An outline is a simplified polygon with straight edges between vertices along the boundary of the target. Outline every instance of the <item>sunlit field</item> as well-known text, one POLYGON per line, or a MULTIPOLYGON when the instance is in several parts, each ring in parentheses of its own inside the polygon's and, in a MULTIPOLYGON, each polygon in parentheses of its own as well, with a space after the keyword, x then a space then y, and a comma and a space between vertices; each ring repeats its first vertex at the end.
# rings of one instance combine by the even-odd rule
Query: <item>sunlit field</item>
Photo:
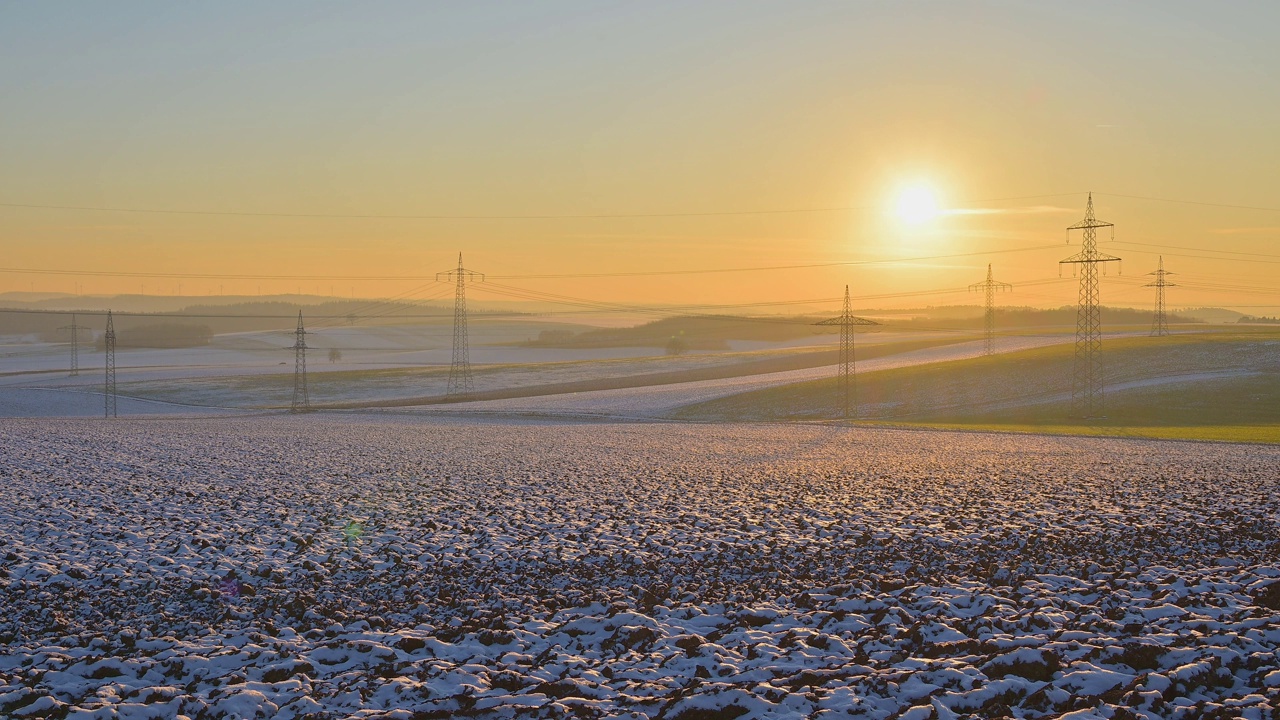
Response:
MULTIPOLYGON (((1131 336, 1109 340, 1101 351, 1102 368, 1109 385, 1104 415, 1085 419, 1069 417, 1074 346, 1067 343, 995 355, 866 372, 857 377, 858 419, 875 424, 962 429, 1280 443, 1280 330, 1257 328, 1186 329, 1168 337, 1131 336)), ((747 420, 820 420, 840 417, 838 380, 830 378, 780 385, 690 404, 675 411, 672 416, 696 421, 747 420)))
POLYGON ((4 421, 0 623, 0 713, 15 717, 664 717, 1050 717, 1086 708, 1103 717, 1263 717, 1280 679, 1279 450, 1242 446, 800 426, 474 423, 332 415, 289 418, 4 421))

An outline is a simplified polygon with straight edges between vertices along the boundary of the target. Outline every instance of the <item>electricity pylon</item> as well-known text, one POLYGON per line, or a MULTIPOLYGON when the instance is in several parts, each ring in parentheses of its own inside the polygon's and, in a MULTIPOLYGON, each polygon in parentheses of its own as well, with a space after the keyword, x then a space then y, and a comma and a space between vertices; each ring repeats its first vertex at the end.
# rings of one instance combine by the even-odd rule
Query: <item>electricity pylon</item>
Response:
POLYGON ((469 360, 469 348, 465 291, 465 281, 484 281, 484 275, 464 268, 462 260, 462 253, 459 253, 457 269, 436 274, 437 281, 456 281, 452 358, 446 396, 464 396, 470 394, 473 389, 472 375, 469 360))
POLYGON ((1096 235, 1097 228, 1115 226, 1111 223, 1096 219, 1090 192, 1088 199, 1085 219, 1067 228, 1069 244, 1070 230, 1083 230, 1082 251, 1060 262, 1060 266, 1066 264, 1078 265, 1080 278, 1078 311, 1072 386, 1072 416, 1082 418, 1100 417, 1103 411, 1104 387, 1100 355, 1101 335, 1099 296, 1099 265, 1121 259, 1098 251, 1096 235))
POLYGON ((821 326, 839 326, 841 330, 839 357, 839 385, 844 419, 857 418, 856 376, 854 327, 878 325, 879 323, 852 315, 848 284, 846 285, 842 315, 815 323, 821 326))
POLYGON ((108 310, 104 339, 105 363, 105 373, 104 394, 105 398, 104 417, 118 417, 117 402, 116 369, 116 335, 114 329, 112 311, 108 310))
POLYGON ((1144 287, 1155 287, 1157 291, 1155 305, 1155 313, 1152 328, 1150 335, 1156 337, 1169 335, 1166 308, 1166 298, 1165 287, 1176 287, 1176 285, 1166 281, 1166 277, 1175 273, 1164 270, 1162 256, 1160 256, 1157 270, 1147 274, 1157 277, 1155 281, 1144 285, 1144 287))
POLYGON ((985 282, 976 283, 969 286, 969 291, 975 291, 981 289, 985 291, 985 312, 984 317, 985 335, 984 355, 992 355, 994 351, 995 329, 995 309, 994 298, 996 290, 1011 290, 1013 285, 993 280, 992 267, 989 263, 985 282))
POLYGON ((298 322, 295 334, 295 343, 293 347, 295 351, 295 370, 293 394, 292 399, 291 412, 295 413, 310 412, 310 406, 306 370, 306 352, 307 346, 305 340, 306 333, 303 321, 302 311, 300 309, 298 317, 298 322))
POLYGON ((91 329, 87 327, 77 325, 74 312, 72 315, 72 321, 70 325, 58 327, 59 330, 68 330, 71 334, 71 350, 69 376, 79 376, 78 343, 78 331, 91 329))

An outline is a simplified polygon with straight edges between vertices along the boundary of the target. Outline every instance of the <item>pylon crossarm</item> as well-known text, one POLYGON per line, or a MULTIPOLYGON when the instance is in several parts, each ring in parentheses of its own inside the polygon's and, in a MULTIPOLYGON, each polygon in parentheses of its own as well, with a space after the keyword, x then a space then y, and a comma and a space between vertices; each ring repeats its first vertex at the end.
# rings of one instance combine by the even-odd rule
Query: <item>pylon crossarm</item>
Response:
POLYGON ((815 326, 839 326, 843 325, 866 326, 879 326, 881 323, 858 317, 853 316, 832 318, 814 323, 815 326))
POLYGON ((1059 261, 1059 265, 1067 264, 1101 263, 1121 260, 1121 258, 1113 256, 1097 253, 1087 254, 1082 252, 1063 260, 1059 261))
POLYGON ((1087 219, 1066 228, 1067 230, 1092 229, 1102 227, 1114 227, 1114 223, 1100 221, 1095 219, 1087 219))
MULTIPOLYGON (((436 273, 436 282, 452 282, 456 280, 459 274, 458 270, 453 270, 436 273)), ((467 270, 461 271, 461 274, 467 282, 483 282, 485 278, 484 274, 467 270)))

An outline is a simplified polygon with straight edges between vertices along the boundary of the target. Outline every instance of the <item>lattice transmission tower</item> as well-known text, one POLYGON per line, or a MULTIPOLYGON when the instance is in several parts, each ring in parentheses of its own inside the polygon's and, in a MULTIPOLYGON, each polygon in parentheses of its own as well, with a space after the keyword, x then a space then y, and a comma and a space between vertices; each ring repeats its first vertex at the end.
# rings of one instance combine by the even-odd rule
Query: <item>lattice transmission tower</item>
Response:
POLYGON ((104 336, 105 370, 104 394, 105 400, 104 417, 118 417, 117 402, 116 367, 116 335, 114 329, 112 312, 108 310, 104 336))
POLYGON ((1155 311, 1151 333, 1153 337, 1165 336, 1169 335, 1166 308, 1166 297, 1165 288, 1177 286, 1173 283, 1167 282, 1166 277, 1175 273, 1165 270, 1163 266, 1163 258, 1160 256, 1157 270, 1147 274, 1156 277, 1156 280, 1143 286, 1156 288, 1155 311))
POLYGON ((473 390, 473 381, 469 358, 469 349, 465 285, 467 281, 484 281, 484 275, 464 268, 461 252, 459 254, 458 265, 455 270, 438 273, 436 277, 437 281, 456 281, 452 359, 446 394, 451 397, 469 395, 473 390))
POLYGON ((840 326, 839 371, 838 391, 844 419, 857 418, 856 366, 855 355, 855 327, 877 325, 879 323, 852 315, 849 288, 846 284, 842 314, 838 316, 814 324, 822 326, 840 326))
POLYGON ((308 412, 311 410, 307 380, 306 363, 306 353, 307 347, 305 339, 306 332, 301 309, 298 315, 298 322, 295 334, 295 343, 292 347, 295 351, 295 370, 291 412, 296 413, 308 412))
POLYGON ((76 316, 73 312, 71 324, 59 327, 58 329, 70 331, 71 335, 69 376, 79 376, 79 332, 83 330, 89 330, 90 328, 83 326, 79 326, 76 322, 76 316))
POLYGON ((992 272, 992 267, 989 263, 985 281, 973 284, 969 286, 970 291, 983 290, 985 294, 985 309, 984 320, 985 332, 984 355, 990 355, 994 354, 995 332, 995 306, 994 299, 996 290, 1012 290, 1012 285, 994 280, 992 272))
POLYGON ((1083 230, 1082 251, 1061 261, 1060 266, 1067 264, 1079 265, 1080 282, 1072 386, 1072 416, 1080 418, 1100 417, 1103 413, 1104 385, 1100 354, 1101 340, 1099 277, 1099 266, 1121 258, 1098 252, 1096 230, 1102 227, 1115 227, 1112 223, 1101 221, 1095 217, 1091 193, 1088 198, 1085 219, 1067 228, 1069 243, 1071 230, 1083 230))

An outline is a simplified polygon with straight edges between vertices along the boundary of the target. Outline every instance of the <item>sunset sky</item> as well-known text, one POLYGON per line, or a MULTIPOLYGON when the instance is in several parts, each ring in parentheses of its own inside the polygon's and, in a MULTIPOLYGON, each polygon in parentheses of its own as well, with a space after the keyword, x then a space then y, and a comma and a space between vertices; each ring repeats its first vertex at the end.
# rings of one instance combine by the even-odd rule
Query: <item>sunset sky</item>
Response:
POLYGON ((875 264, 657 276, 499 280, 506 285, 594 300, 634 303, 743 303, 831 298, 850 286, 866 308, 974 302, 966 293, 915 294, 977 283, 991 262, 998 278, 1015 284, 1009 303, 1057 306, 1076 302, 1076 285, 1058 278, 1057 261, 1079 251, 1063 229, 1082 218, 1087 191, 1093 191, 1099 217, 1117 224, 1101 249, 1124 258, 1122 277, 1103 280, 1105 304, 1147 306, 1152 292, 1137 286, 1162 253, 1184 288, 1169 291, 1170 305, 1280 306, 1280 42, 1280 3, 1094 2, 301 3, 2 3, 0 11, 0 291, 115 293, 183 294, 316 292, 373 297, 409 291, 423 281, 350 279, 359 276, 427 276, 452 267, 460 250, 471 268, 496 276, 719 269, 871 261, 875 264), (228 275, 202 280, 14 273, 13 268, 228 275), (208 212, 191 214, 55 209, 18 205, 208 212), (299 280, 234 276, 337 276, 299 280))

